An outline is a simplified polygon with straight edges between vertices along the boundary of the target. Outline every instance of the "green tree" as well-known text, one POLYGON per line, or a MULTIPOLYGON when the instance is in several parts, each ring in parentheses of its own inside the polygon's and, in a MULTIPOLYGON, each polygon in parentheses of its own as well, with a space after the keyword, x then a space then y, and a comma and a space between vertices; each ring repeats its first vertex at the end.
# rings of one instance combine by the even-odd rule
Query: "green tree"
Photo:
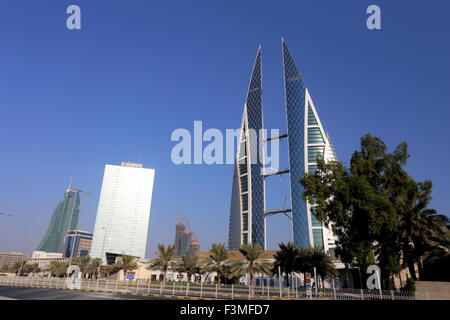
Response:
POLYGON ((72 259, 72 263, 80 268, 81 276, 82 278, 87 274, 90 272, 90 268, 91 258, 88 256, 83 256, 79 257, 76 257, 72 259))
POLYGON ((200 273, 199 261, 199 257, 196 255, 186 255, 181 257, 181 260, 177 266, 177 270, 180 272, 187 272, 188 282, 190 282, 192 275, 194 275, 200 273))
POLYGON ((158 244, 158 249, 156 253, 157 257, 157 259, 156 259, 151 263, 149 268, 161 268, 163 271, 164 276, 163 280, 166 281, 167 273, 169 267, 174 267, 175 265, 174 256, 175 258, 175 246, 173 245, 168 245, 167 247, 163 244, 158 244))
POLYGON ((24 275, 24 268, 27 262, 25 261, 18 261, 13 264, 11 268, 10 266, 10 271, 14 273, 19 276, 24 275))
POLYGON ((230 276, 233 277, 248 276, 250 283, 250 294, 254 296, 254 278, 256 274, 263 274, 271 276, 271 264, 260 259, 263 252, 257 244, 255 245, 246 245, 242 246, 239 250, 244 257, 244 261, 239 261, 232 264, 230 276))
POLYGON ((69 263, 64 261, 51 261, 50 264, 49 268, 49 272, 54 276, 58 277, 62 277, 66 275, 67 271, 68 266, 69 268, 69 263))
POLYGON ((336 274, 336 270, 332 261, 330 257, 327 255, 322 247, 318 247, 304 248, 303 247, 298 249, 298 253, 296 258, 295 267, 295 271, 305 274, 308 272, 313 273, 315 267, 317 275, 324 279, 329 276, 336 274))
POLYGON ((93 278, 97 278, 100 274, 100 270, 102 263, 102 259, 98 258, 96 258, 91 260, 88 266, 88 270, 89 274, 91 274, 93 278))
POLYGON ((279 275, 279 268, 285 275, 285 280, 288 287, 290 286, 289 277, 292 273, 296 271, 296 265, 297 257, 299 253, 299 250, 292 241, 287 243, 288 244, 282 243, 279 244, 280 251, 279 249, 274 256, 275 261, 273 265, 272 272, 275 276, 275 274, 281 277, 283 274, 279 275))
POLYGON ((28 264, 28 263, 24 265, 21 270, 21 275, 27 275, 30 273, 36 273, 40 272, 40 269, 38 263, 34 263, 28 264))
POLYGON ((399 229, 403 255, 405 259, 411 275, 414 280, 417 280, 415 269, 415 264, 417 264, 419 273, 419 278, 422 278, 423 270, 422 261, 421 257, 427 252, 431 251, 440 246, 449 247, 449 234, 448 229, 449 221, 448 216, 437 214, 436 210, 428 208, 429 203, 431 200, 432 182, 428 181, 417 183, 411 179, 409 184, 404 193, 397 198, 397 207, 401 216, 399 229))
POLYGON ((100 267, 100 273, 107 278, 112 274, 114 274, 118 272, 120 270, 117 265, 113 264, 115 265, 104 265, 100 267))
POLYGON ((115 265, 115 266, 118 270, 122 270, 124 273, 124 277, 126 277, 127 272, 129 272, 135 270, 137 267, 137 263, 135 262, 136 258, 132 256, 124 255, 120 257, 115 265))
POLYGON ((218 282, 221 283, 221 277, 225 267, 228 262, 229 256, 228 250, 226 248, 225 244, 213 244, 209 252, 209 256, 205 262, 205 266, 202 268, 202 272, 209 273, 215 271, 217 275, 218 282))
POLYGON ((400 218, 395 205, 395 200, 403 191, 410 178, 403 168, 409 156, 406 143, 400 143, 392 153, 387 153, 387 147, 381 139, 367 134, 361 138, 361 151, 355 151, 351 158, 350 167, 346 168, 342 163, 336 161, 327 163, 322 158, 318 159, 318 170, 313 174, 306 174, 301 182, 305 188, 304 200, 316 204, 315 211, 317 218, 327 226, 331 227, 333 231, 338 237, 336 252, 347 264, 358 264, 363 270, 377 258, 382 272, 382 277, 387 278, 399 271, 400 243, 397 235, 400 218))

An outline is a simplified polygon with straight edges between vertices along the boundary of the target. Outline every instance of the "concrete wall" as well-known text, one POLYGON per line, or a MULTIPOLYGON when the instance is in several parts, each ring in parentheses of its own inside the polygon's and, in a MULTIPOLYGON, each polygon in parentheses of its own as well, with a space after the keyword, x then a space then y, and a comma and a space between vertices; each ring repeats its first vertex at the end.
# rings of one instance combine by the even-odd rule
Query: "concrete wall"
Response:
POLYGON ((450 300, 450 282, 442 282, 420 281, 416 281, 416 298, 420 300, 450 300))

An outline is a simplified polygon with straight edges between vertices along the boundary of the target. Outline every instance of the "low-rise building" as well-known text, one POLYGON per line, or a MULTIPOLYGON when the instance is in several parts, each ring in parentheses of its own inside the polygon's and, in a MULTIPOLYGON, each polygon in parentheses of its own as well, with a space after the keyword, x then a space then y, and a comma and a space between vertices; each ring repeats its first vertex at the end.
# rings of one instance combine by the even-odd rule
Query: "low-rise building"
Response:
POLYGON ((30 258, 26 254, 19 252, 0 252, 0 270, 4 270, 9 268, 13 266, 14 264, 18 262, 26 261, 30 258))
POLYGON ((35 251, 34 251, 33 250, 31 259, 59 259, 63 258, 63 257, 62 253, 56 252, 35 251))

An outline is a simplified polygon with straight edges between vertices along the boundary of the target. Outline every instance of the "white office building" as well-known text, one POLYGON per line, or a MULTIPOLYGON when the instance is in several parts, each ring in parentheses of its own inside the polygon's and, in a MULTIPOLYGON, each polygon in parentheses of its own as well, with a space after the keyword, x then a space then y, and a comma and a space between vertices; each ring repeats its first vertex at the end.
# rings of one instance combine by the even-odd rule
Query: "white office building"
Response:
POLYGON ((101 258, 106 262, 106 257, 105 253, 116 255, 129 255, 144 258, 145 256, 149 223, 151 203, 155 172, 154 169, 143 168, 143 164, 130 163, 122 162, 121 166, 113 165, 106 165, 104 173, 94 231, 90 256, 93 258, 101 258))

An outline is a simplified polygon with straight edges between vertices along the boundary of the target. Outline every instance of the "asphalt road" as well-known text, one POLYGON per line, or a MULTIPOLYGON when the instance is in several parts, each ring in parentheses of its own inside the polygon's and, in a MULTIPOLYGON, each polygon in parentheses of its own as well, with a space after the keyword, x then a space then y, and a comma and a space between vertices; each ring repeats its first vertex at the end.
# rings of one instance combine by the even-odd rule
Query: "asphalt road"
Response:
POLYGON ((136 296, 125 294, 118 294, 95 292, 74 291, 68 290, 45 289, 41 288, 28 288, 16 287, 0 286, 0 300, 12 299, 25 300, 167 300, 166 298, 162 298, 151 296, 136 296))

